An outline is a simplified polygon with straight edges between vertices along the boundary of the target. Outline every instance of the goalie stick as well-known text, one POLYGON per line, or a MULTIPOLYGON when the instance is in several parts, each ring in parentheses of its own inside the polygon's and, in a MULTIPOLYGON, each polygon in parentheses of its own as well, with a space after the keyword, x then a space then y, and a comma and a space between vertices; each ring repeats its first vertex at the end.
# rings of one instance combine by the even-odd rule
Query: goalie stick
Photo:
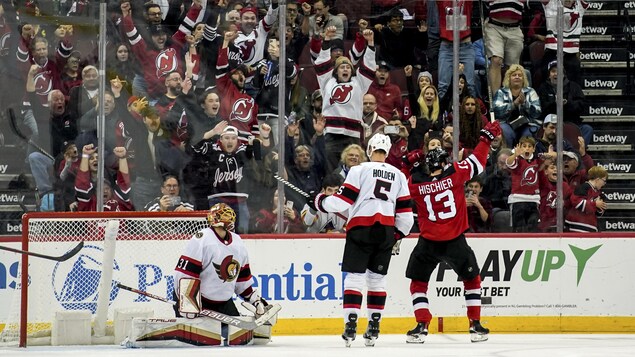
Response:
POLYGON ((55 158, 39 145, 25 135, 20 129, 17 122, 17 118, 14 111, 14 108, 8 108, 7 113, 9 117, 9 123, 12 130, 18 137, 27 143, 32 146, 38 151, 47 157, 54 161, 55 161, 55 158))
MULTIPOLYGON (((281 309, 280 305, 274 304, 262 315, 253 321, 246 321, 233 316, 230 316, 220 312, 205 309, 198 312, 198 315, 208 317, 223 323, 237 327, 246 330, 253 330, 262 325, 273 317, 281 309)), ((157 300, 174 305, 178 304, 175 301, 162 297, 137 289, 118 283, 115 285, 119 288, 126 290, 157 300)))
POLYGON ((4 250, 16 253, 23 254, 45 259, 61 262, 69 259, 78 253, 82 249, 84 245, 84 243, 82 240, 78 245, 66 253, 60 256, 54 256, 38 253, 23 250, 0 246, 0 250, 4 250))

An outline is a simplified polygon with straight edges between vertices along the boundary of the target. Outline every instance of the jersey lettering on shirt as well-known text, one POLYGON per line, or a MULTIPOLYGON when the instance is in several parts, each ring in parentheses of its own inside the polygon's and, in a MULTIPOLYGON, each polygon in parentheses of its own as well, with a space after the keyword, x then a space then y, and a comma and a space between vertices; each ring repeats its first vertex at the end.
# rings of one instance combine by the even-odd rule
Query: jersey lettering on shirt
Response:
POLYGON ((474 156, 470 155, 467 159, 453 164, 437 176, 430 176, 423 174, 415 174, 410 180, 409 185, 410 193, 417 207, 419 228, 422 236, 428 239, 436 241, 444 241, 454 239, 467 230, 469 226, 464 186, 465 182, 482 171, 482 164, 478 162, 474 156))

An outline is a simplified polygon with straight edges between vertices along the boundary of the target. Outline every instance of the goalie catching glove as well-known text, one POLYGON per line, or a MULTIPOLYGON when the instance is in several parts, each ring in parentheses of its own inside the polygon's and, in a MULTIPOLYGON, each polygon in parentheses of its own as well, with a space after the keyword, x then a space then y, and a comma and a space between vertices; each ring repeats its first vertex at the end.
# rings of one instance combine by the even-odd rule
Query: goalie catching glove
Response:
POLYGON ((269 305, 266 300, 261 297, 255 290, 246 300, 247 304, 243 304, 244 307, 255 315, 257 318, 265 313, 267 309, 265 308, 269 305))
POLYGON ((480 132, 480 140, 488 144, 492 142, 495 138, 501 134, 502 130, 498 122, 494 121, 487 124, 480 132))

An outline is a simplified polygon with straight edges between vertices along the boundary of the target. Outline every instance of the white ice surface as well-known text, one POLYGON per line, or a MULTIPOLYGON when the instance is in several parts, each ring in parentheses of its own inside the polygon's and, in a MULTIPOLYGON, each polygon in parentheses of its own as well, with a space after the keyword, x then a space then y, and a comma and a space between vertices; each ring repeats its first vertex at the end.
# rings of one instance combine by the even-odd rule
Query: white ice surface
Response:
POLYGON ((365 347, 361 335, 354 341, 352 348, 345 348, 340 336, 275 336, 270 344, 261 346, 131 349, 115 346, 79 346, 12 348, 0 349, 0 356, 149 356, 153 357, 168 356, 194 357, 198 356, 265 357, 295 356, 304 357, 320 356, 335 357, 370 357, 374 356, 391 357, 423 356, 438 357, 486 356, 499 357, 610 357, 635 356, 635 335, 597 334, 492 334, 488 342, 470 343, 468 334, 431 334, 424 344, 406 344, 404 335, 381 335, 374 348, 365 347))

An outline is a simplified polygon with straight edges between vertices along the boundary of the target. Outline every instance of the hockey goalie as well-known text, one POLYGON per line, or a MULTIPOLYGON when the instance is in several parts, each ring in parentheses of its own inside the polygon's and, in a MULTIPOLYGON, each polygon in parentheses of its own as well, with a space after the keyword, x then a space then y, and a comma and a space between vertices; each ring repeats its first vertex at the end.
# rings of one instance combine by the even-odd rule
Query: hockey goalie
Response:
POLYGON ((252 278, 247 250, 240 236, 233 231, 236 220, 236 215, 233 209, 224 203, 218 203, 211 208, 207 217, 209 227, 197 232, 189 241, 176 266, 174 275, 175 287, 174 293, 176 318, 160 319, 134 319, 129 347, 220 346, 262 344, 270 341, 272 325, 275 321, 281 305, 267 303, 252 286, 252 278), (254 316, 241 316, 234 302, 234 293, 245 301, 241 304, 254 316))

